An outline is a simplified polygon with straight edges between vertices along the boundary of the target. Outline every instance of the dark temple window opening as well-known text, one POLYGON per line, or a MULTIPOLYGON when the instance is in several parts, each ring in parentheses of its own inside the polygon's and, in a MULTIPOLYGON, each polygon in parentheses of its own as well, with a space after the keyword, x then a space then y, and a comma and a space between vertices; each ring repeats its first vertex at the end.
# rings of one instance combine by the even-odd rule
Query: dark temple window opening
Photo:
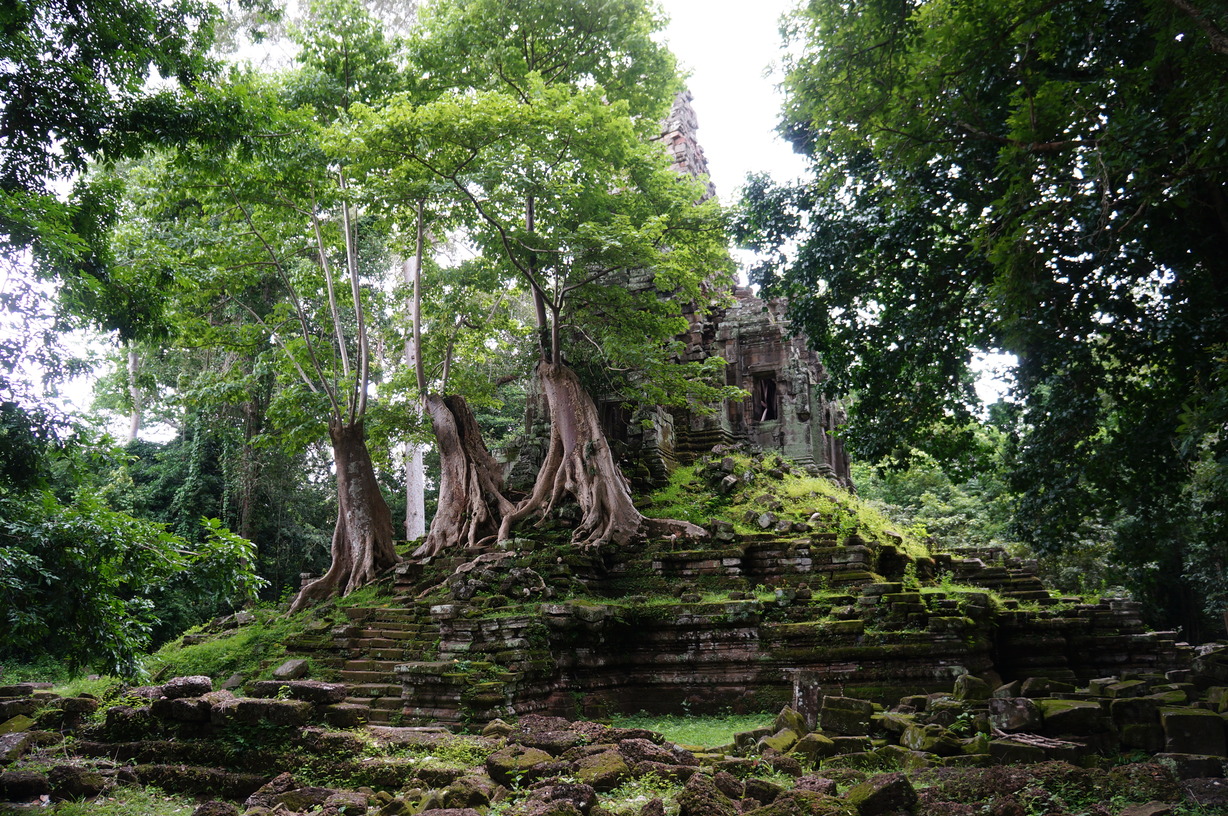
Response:
POLYGON ((752 392, 752 397, 754 405, 754 417, 757 422, 773 421, 778 419, 778 401, 777 384, 773 375, 755 377, 752 392))

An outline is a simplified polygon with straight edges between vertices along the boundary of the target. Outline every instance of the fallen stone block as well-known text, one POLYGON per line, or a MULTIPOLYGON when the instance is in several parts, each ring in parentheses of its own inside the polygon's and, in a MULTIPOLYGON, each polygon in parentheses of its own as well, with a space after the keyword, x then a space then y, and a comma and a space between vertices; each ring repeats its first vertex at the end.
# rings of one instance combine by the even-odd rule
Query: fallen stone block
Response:
POLYGON ((57 800, 72 801, 96 797, 110 787, 110 782, 96 771, 78 766, 63 764, 51 768, 47 776, 51 789, 52 797, 57 800))
POLYGON ((227 700, 213 706, 210 713, 210 721, 213 725, 222 726, 236 723, 243 724, 265 723, 276 726, 295 727, 305 725, 309 720, 313 706, 305 701, 291 700, 236 698, 227 700))
POLYGON ((787 753, 798 741, 798 733, 789 728, 785 728, 772 735, 763 738, 756 744, 760 753, 770 750, 780 753, 787 753))
POLYGON ((995 697, 988 700, 990 722, 993 727, 1005 732, 1034 731, 1042 724, 1043 716, 1040 707, 1031 699, 1024 697, 995 697))
POLYGON ((11 802, 23 802, 45 795, 50 794, 51 790, 48 779, 44 774, 33 771, 5 771, 0 773, 0 801, 11 802))
POLYGON ((1224 718, 1215 712, 1203 709, 1179 707, 1162 707, 1159 714, 1165 737, 1165 747, 1167 752, 1171 753, 1207 755, 1224 757, 1227 749, 1224 718))
POLYGON ((1191 778, 1183 782, 1182 787, 1187 799, 1211 812, 1219 811, 1223 812, 1228 811, 1228 780, 1220 778, 1191 778))
POLYGON ((1224 773, 1224 761, 1222 757, 1170 752, 1164 752, 1155 755, 1154 760, 1171 766, 1176 777, 1183 780, 1201 778, 1222 777, 1224 773))
POLYGON ((1066 699, 1040 699, 1035 701, 1042 714, 1042 733, 1054 736, 1063 735, 1088 736, 1111 731, 1111 724, 1100 705, 1096 702, 1066 699))
POLYGON ((1021 696, 1033 698, 1056 694, 1063 694, 1074 692, 1075 688, 1072 684, 1048 678, 1031 677, 1023 681, 1017 696, 1021 696))
POLYGON ((161 686, 162 695, 168 698, 199 697, 212 691, 212 680, 206 676, 187 676, 174 678, 161 686))
POLYGON ((630 773, 630 768, 622 755, 617 750, 611 749, 584 757, 575 763, 574 777, 579 783, 589 785, 598 791, 610 791, 623 782, 630 773))
POLYGON ((1001 764, 1028 764, 1042 762, 1047 758, 1045 749, 1035 745, 1008 739, 991 740, 988 747, 990 756, 1001 764))
POLYGON ((35 720, 32 718, 23 714, 19 714, 9 718, 0 724, 0 735, 8 734, 27 731, 35 726, 35 720))
POLYGON ((811 733, 806 735, 793 746, 791 753, 796 756, 802 757, 812 765, 816 765, 819 760, 836 754, 838 750, 833 740, 821 734, 811 733))
POLYGON ((10 763, 20 758, 35 748, 60 742, 60 736, 51 732, 32 730, 0 735, 0 763, 10 763))
POLYGON ((842 735, 861 735, 868 732, 874 710, 873 704, 867 701, 843 697, 825 696, 822 701, 819 716, 819 724, 822 729, 842 735))
POLYGON ((679 816, 735 816, 738 812, 733 802, 718 789, 713 779, 705 774, 697 773, 690 778, 677 798, 679 809, 679 816))
POLYGON ((486 769, 491 778, 501 784, 510 786, 514 784, 521 785, 544 777, 554 762, 554 757, 541 749, 513 744, 491 754, 486 761, 486 769))
POLYGON ((902 773, 881 774, 852 788, 845 795, 845 800, 855 808, 859 816, 882 816, 903 811, 911 811, 917 803, 917 794, 908 778, 902 773))
POLYGON ((967 702, 974 701, 983 701, 990 698, 992 691, 988 683, 980 678, 969 675, 961 675, 956 681, 954 687, 954 697, 959 700, 967 702))
POLYGON ((156 786, 171 792, 202 794, 238 801, 244 800, 263 785, 268 777, 255 774, 225 771, 215 768, 195 766, 150 764, 134 766, 133 772, 140 784, 156 786))
POLYGON ((299 679, 305 676, 309 670, 309 666, 306 660, 300 659, 292 659, 286 661, 273 671, 272 675, 274 679, 282 681, 299 679))
MULTIPOLYGON (((210 703, 198 697, 181 697, 171 698, 163 697, 152 702, 149 708, 152 715, 158 719, 176 722, 206 722, 210 721, 212 707, 210 703)), ((108 723, 111 718, 108 712, 108 723)))
POLYGON ((900 739, 900 744, 912 751, 917 751, 935 754, 939 756, 952 756, 962 753, 962 746, 958 739, 945 728, 937 724, 919 725, 914 724, 904 731, 900 739))
POLYGON ((258 698, 274 698, 282 694, 283 688, 290 699, 306 701, 316 705, 326 705, 339 704, 345 700, 348 690, 346 684, 336 683, 328 683, 312 680, 268 680, 251 683, 248 688, 250 696, 258 698))

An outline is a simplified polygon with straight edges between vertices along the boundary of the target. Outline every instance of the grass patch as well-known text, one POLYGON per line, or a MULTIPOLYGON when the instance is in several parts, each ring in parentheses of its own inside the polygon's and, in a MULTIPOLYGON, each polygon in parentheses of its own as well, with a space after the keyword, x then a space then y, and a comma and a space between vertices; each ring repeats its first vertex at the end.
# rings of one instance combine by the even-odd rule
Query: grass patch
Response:
POLYGON ((677 816, 680 809, 676 799, 683 788, 683 784, 670 781, 651 773, 641 777, 629 780, 601 796, 602 809, 617 816, 636 816, 641 812, 644 805, 654 798, 662 799, 666 816, 677 816))
POLYGON ((250 679, 257 679, 279 665, 287 655, 285 644, 287 638, 303 631, 309 618, 306 614, 289 617, 264 608, 255 612, 255 621, 232 631, 226 632, 200 643, 184 646, 178 641, 168 643, 147 658, 145 668, 151 678, 161 680, 179 676, 202 675, 217 679, 239 673, 250 679))
MULTIPOLYGON (((58 802, 39 809, 39 813, 61 816, 189 816, 195 811, 196 801, 190 797, 168 794, 151 787, 122 787, 93 800, 80 802, 58 802)), ((6 814, 29 813, 27 809, 11 808, 0 802, 0 815, 6 814)))
POLYGON ((6 685, 30 682, 66 683, 81 676, 81 671, 70 667, 65 663, 43 656, 29 662, 5 662, 0 665, 0 685, 6 685))
POLYGON ((453 768, 467 768, 484 765, 485 761, 496 749, 483 741, 462 735, 454 735, 430 745, 416 745, 400 747, 389 754, 381 750, 375 751, 375 755, 388 755, 400 757, 411 757, 421 761, 453 768))
POLYGON ((641 712, 634 715, 614 715, 612 723, 615 727, 648 729, 662 734, 669 740, 682 745, 701 747, 715 747, 731 744, 735 733, 770 726, 776 715, 771 713, 733 714, 702 716, 678 715, 652 715, 641 712))

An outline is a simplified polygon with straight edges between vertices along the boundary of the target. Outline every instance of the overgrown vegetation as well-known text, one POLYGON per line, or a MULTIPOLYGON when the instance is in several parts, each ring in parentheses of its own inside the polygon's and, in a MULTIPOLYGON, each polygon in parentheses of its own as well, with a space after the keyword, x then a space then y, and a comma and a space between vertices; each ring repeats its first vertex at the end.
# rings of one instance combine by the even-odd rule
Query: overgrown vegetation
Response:
POLYGON ((766 712, 747 714, 725 714, 704 716, 683 714, 675 715, 652 715, 642 712, 632 715, 616 715, 612 717, 612 724, 618 727, 647 729, 661 734, 671 741, 685 746, 708 747, 718 747, 732 744, 734 734, 770 725, 775 714, 766 712))
POLYGON ((776 453, 750 453, 743 451, 731 451, 724 454, 708 457, 697 465, 679 467, 671 474, 668 483, 643 499, 645 512, 684 519, 704 526, 714 519, 731 522, 737 532, 744 534, 773 529, 779 521, 806 523, 817 514, 819 529, 835 534, 837 541, 843 543, 849 536, 857 535, 868 541, 894 544, 912 556, 928 556, 929 550, 917 535, 918 529, 912 525, 896 523, 876 507, 826 478, 808 474, 776 453), (738 485, 723 494, 716 486, 726 476, 735 476, 738 485), (775 518, 766 529, 758 523, 765 512, 775 518))
MULTIPOLYGON (((64 801, 49 803, 44 807, 39 808, 38 812, 52 816, 191 816, 198 804, 193 797, 166 793, 151 787, 125 787, 117 788, 102 796, 86 801, 64 801)), ((26 813, 30 810, 25 806, 11 808, 0 802, 0 815, 8 813, 26 813)))

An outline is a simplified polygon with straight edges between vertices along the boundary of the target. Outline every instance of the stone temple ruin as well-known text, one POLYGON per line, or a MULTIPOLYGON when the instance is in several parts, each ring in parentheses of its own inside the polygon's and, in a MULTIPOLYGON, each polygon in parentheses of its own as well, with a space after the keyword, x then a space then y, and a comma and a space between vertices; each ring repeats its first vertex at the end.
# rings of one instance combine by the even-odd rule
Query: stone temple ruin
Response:
MULTIPOLYGON (((445 788, 462 774, 396 759, 381 763, 363 755, 362 741, 331 729, 362 726, 386 741, 443 739, 416 726, 494 727, 498 718, 520 718, 520 732, 543 715, 599 718, 614 712, 795 711, 765 730, 737 735, 735 745, 693 759, 692 766, 747 773, 763 764, 797 776, 801 761, 822 768, 962 768, 1053 760, 1081 763, 1101 754, 1140 752, 1165 759, 1181 778, 1222 777, 1228 754, 1228 646, 1190 647, 1173 632, 1149 631, 1133 600, 1056 597, 1038 579, 1035 564, 994 548, 920 556, 906 552, 900 534, 843 526, 817 510, 779 519, 777 494, 793 476, 820 475, 848 486, 848 458, 834 433, 843 420, 838 406, 817 394, 825 373, 812 351, 788 329, 781 305, 734 287, 730 306, 691 320, 684 358, 723 357, 728 382, 749 394, 703 413, 600 404, 604 422, 634 483, 656 485, 679 463, 692 464, 706 491, 751 505, 741 526, 713 518, 707 541, 644 540, 612 552, 584 552, 572 547, 566 520, 493 548, 461 550, 397 567, 387 593, 369 605, 318 610, 307 629, 284 643, 291 659, 261 682, 235 677, 216 692, 209 678, 153 678, 162 685, 142 690, 149 703, 117 706, 91 726, 94 698, 57 699, 33 687, 0 689, 0 766, 75 732, 74 755, 114 759, 140 783, 239 799, 267 790, 280 764, 325 754, 374 786, 401 787, 410 776, 424 789, 445 788), (294 734, 292 755, 222 749, 211 739, 260 727, 294 734), (316 678, 298 680, 311 664, 316 678)), ((664 136, 683 170, 702 172, 703 155, 693 138, 694 118, 683 96, 664 136)), ((673 766, 636 755, 618 773, 678 774, 673 766)), ((532 432, 543 424, 529 412, 529 440, 510 478, 532 476, 532 432)), ((200 643, 243 622, 232 618, 189 638, 200 643)), ((0 799, 13 797, 18 776, 0 774, 0 799)), ((551 745, 540 739, 508 747, 516 756, 551 745)), ((597 748, 578 732, 563 747, 597 748)), ((584 779, 586 752, 571 771, 584 779)))

